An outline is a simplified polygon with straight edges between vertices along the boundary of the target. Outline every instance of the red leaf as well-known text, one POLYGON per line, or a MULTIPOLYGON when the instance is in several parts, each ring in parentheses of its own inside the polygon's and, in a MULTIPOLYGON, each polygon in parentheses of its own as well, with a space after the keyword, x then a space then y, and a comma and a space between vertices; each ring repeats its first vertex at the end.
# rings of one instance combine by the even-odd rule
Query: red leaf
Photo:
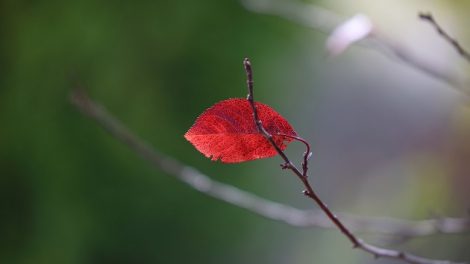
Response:
MULTIPOLYGON (((220 160, 225 163, 235 163, 275 156, 278 153, 265 137, 258 131, 253 118, 253 112, 250 104, 247 99, 236 98, 225 100, 215 104, 200 115, 197 119, 195 123, 184 136, 190 142, 202 153, 207 157, 213 160, 220 160)), ((292 136, 296 136, 296 133, 291 126, 283 117, 270 107, 264 104, 255 102, 259 116, 265 129, 272 135, 274 140, 279 147, 284 150, 292 139, 277 134, 283 134, 292 136)))

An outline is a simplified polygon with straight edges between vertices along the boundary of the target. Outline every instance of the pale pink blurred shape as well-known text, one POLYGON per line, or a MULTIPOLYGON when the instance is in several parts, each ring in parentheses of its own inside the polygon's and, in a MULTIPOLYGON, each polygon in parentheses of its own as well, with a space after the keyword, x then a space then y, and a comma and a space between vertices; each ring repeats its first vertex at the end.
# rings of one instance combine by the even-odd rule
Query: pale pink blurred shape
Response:
POLYGON ((357 14, 343 23, 336 27, 334 31, 330 35, 327 40, 326 45, 327 50, 330 54, 335 56, 340 54, 345 51, 348 47, 356 42, 361 40, 367 37, 373 30, 373 26, 371 20, 366 16, 362 14, 357 14))

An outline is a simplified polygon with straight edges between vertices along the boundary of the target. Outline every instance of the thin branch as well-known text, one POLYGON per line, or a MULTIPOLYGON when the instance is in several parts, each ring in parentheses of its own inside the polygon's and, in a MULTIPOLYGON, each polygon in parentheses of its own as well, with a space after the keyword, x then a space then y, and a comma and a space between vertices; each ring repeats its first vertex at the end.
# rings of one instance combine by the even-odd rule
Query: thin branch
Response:
POLYGON ((285 134, 276 134, 278 135, 293 139, 300 142, 304 144, 306 148, 306 151, 304 152, 302 166, 302 174, 304 177, 308 177, 308 161, 310 158, 312 154, 312 153, 310 150, 310 145, 306 140, 302 138, 297 136, 293 136, 285 134))
POLYGON ((435 29, 441 37, 445 39, 448 43, 454 47, 454 48, 458 53, 460 55, 466 60, 470 63, 470 53, 463 48, 457 40, 449 35, 436 21, 431 13, 424 13, 422 12, 418 14, 419 18, 430 23, 435 29))
MULTIPOLYGON (((336 228, 320 211, 303 210, 265 199, 235 187, 214 180, 199 171, 157 151, 133 133, 99 104, 91 100, 87 94, 81 89, 75 89, 70 97, 71 103, 86 116, 101 126, 115 138, 127 146, 135 153, 158 169, 176 178, 195 190, 204 194, 246 210, 270 220, 282 222, 291 226, 306 228, 314 227, 325 228, 336 228)), ((350 229, 359 232, 365 232, 412 237, 426 236, 439 233, 448 234, 458 234, 470 231, 470 218, 447 218, 429 219, 418 221, 413 221, 380 217, 366 217, 340 213, 339 215, 347 224, 350 229)))
POLYGON ((259 132, 263 134, 266 139, 270 142, 284 161, 283 168, 290 169, 306 188, 303 193, 315 202, 337 228, 349 239, 353 246, 353 248, 357 248, 371 254, 377 258, 383 258, 400 259, 408 263, 421 264, 433 264, 454 263, 446 260, 437 260, 416 256, 406 252, 393 250, 379 247, 366 243, 351 232, 346 226, 328 207, 313 189, 308 179, 308 177, 301 172, 297 168, 275 142, 272 135, 264 128, 261 121, 258 116, 257 109, 254 101, 253 90, 253 78, 252 69, 250 61, 246 58, 244 61, 244 65, 247 77, 248 95, 247 97, 253 110, 253 117, 259 132))
MULTIPOLYGON (((278 16, 328 35, 345 19, 337 14, 315 5, 303 3, 297 0, 240 0, 243 6, 250 11, 265 14, 278 16)), ((364 40, 357 42, 359 46, 377 51, 389 58, 393 58, 401 63, 421 72, 432 78, 442 82, 469 96, 470 92, 467 88, 468 82, 461 77, 445 71, 438 65, 433 64, 430 60, 420 57, 384 35, 375 27, 373 32, 367 36, 364 40)))

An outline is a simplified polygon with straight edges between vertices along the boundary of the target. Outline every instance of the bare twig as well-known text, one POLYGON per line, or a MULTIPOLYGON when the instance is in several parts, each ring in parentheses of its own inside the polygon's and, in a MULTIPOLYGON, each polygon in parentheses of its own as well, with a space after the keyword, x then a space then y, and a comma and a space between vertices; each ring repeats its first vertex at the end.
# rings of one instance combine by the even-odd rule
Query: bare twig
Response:
POLYGON ((365 242, 352 233, 346 226, 328 207, 313 189, 308 180, 308 178, 305 172, 301 172, 290 160, 287 156, 275 142, 272 135, 264 128, 262 123, 259 118, 253 95, 253 77, 251 63, 247 57, 244 61, 244 65, 247 77, 248 94, 247 99, 250 102, 253 112, 254 121, 258 129, 271 144, 284 161, 282 168, 285 169, 290 169, 306 188, 303 193, 315 202, 326 215, 329 219, 350 241, 353 245, 354 248, 357 248, 371 254, 377 258, 383 258, 400 259, 408 263, 421 264, 433 264, 454 263, 446 260, 438 260, 421 257, 405 252, 378 247, 365 242))
MULTIPOLYGON (((219 200, 223 201, 271 220, 282 222, 292 226, 305 228, 309 227, 332 228, 336 227, 323 215, 322 211, 303 210, 268 200, 230 185, 225 184, 214 180, 199 171, 157 151, 130 131, 99 104, 91 100, 83 90, 77 89, 70 95, 71 102, 84 114, 100 125, 114 137, 129 147, 137 154, 150 163, 157 169, 163 171, 176 178, 195 190, 219 200)), ((413 237, 432 235, 437 233, 450 234, 456 234, 470 231, 470 218, 442 218, 413 221, 380 217, 366 217, 340 213, 339 215, 347 224, 350 229, 359 232, 383 233, 383 234, 413 237)))
MULTIPOLYGON (((328 35, 345 19, 339 15, 315 5, 303 3, 297 0, 240 0, 243 5, 249 10, 255 12, 265 14, 274 15, 297 23, 328 35)), ((440 81, 467 95, 470 94, 466 87, 468 82, 458 75, 447 72, 427 59, 419 56, 406 49, 398 43, 385 36, 375 27, 373 31, 363 40, 356 43, 360 46, 377 51, 389 58, 393 58, 412 68, 421 72, 432 78, 440 81)))
POLYGON ((422 12, 418 14, 419 18, 430 23, 435 29, 441 37, 445 39, 448 43, 452 45, 458 53, 460 55, 466 60, 470 63, 470 53, 463 48, 457 40, 449 35, 436 21, 431 13, 424 13, 422 12))

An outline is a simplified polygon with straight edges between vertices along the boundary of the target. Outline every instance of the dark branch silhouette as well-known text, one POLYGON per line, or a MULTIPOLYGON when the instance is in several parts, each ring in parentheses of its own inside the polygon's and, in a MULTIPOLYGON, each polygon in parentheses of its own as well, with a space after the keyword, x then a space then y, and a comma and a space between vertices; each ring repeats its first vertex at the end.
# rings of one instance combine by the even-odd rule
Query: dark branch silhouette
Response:
POLYGON ((470 63, 470 53, 462 47, 458 41, 454 38, 449 35, 436 21, 431 13, 423 13, 423 12, 418 14, 418 17, 423 20, 428 22, 433 26, 440 36, 446 40, 449 44, 453 46, 460 56, 461 56, 470 63))
MULTIPOLYGON (((253 88, 253 76, 251 63, 247 57, 244 61, 244 65, 247 77, 248 94, 247 98, 249 101, 252 108, 254 121, 258 129, 271 144, 282 158, 284 162, 281 166, 282 168, 291 170, 302 183, 305 187, 304 194, 315 202, 326 215, 331 222, 350 240, 354 248, 360 249, 371 254, 376 258, 383 258, 400 259, 408 263, 421 264, 441 264, 445 263, 449 264, 454 262, 446 260, 438 260, 421 257, 403 251, 399 251, 383 248, 366 243, 351 232, 347 226, 331 211, 323 200, 319 197, 310 184, 307 173, 307 166, 303 166, 303 171, 301 172, 290 160, 287 156, 275 142, 272 135, 265 129, 258 115, 257 109, 254 101, 253 88)), ((306 153, 303 157, 307 157, 310 153, 306 153)))

